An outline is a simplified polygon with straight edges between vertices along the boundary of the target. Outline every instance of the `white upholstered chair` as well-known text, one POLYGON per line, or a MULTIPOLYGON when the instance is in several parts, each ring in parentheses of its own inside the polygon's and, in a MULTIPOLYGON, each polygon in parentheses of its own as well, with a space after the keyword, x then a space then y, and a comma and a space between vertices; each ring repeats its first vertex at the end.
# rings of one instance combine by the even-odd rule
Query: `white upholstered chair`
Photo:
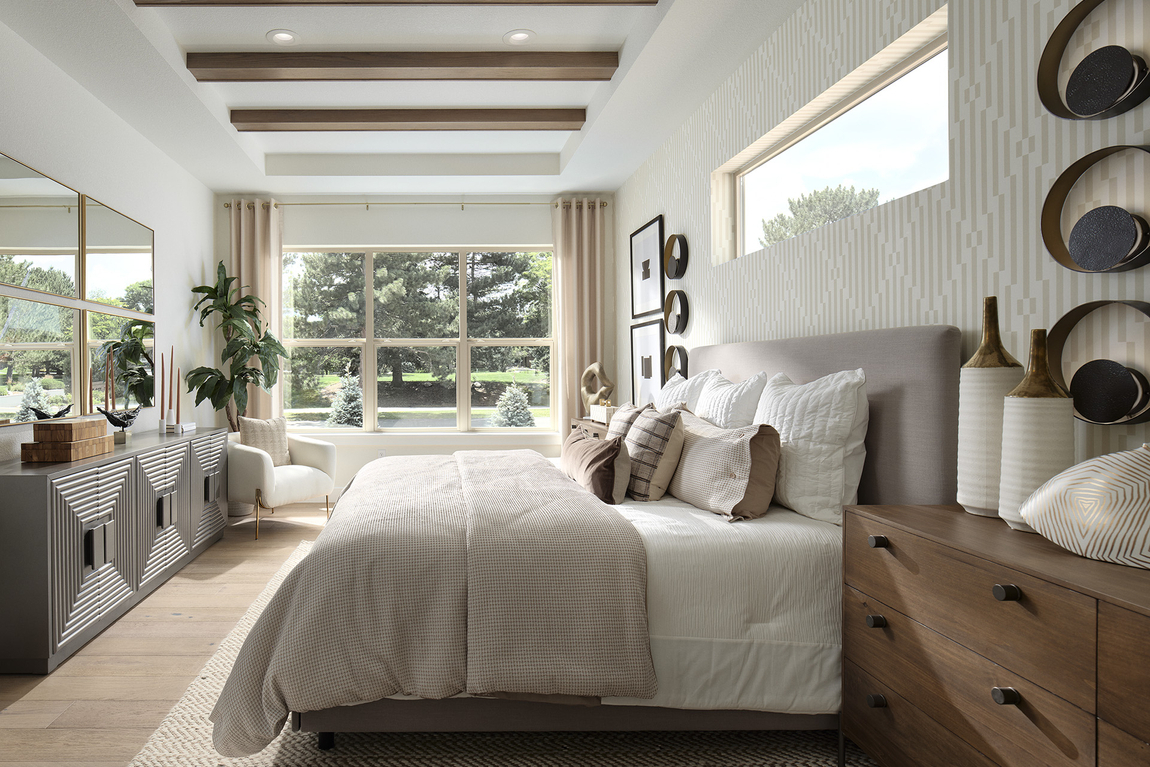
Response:
POLYGON ((287 439, 291 464, 274 467, 271 455, 264 450, 239 443, 237 434, 228 444, 229 475, 228 480, 229 501, 254 504, 256 517, 255 535, 258 540, 261 508, 273 512, 276 507, 286 504, 301 502, 321 495, 325 496, 327 515, 331 514, 330 495, 333 490, 336 470, 336 446, 321 440, 289 434, 287 439))

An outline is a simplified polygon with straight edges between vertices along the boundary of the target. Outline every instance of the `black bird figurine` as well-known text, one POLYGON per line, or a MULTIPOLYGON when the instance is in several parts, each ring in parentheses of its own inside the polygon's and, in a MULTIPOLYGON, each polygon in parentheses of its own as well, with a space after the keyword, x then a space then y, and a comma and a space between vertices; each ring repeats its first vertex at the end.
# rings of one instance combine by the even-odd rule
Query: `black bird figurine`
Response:
POLYGON ((123 431, 133 423, 141 412, 142 406, 138 406, 131 410, 117 410, 109 411, 97 406, 96 409, 105 416, 112 425, 119 428, 123 431))
POLYGON ((68 405, 67 407, 53 414, 48 413, 35 408, 31 408, 37 419, 38 420, 47 420, 64 417, 72 408, 72 405, 68 405))

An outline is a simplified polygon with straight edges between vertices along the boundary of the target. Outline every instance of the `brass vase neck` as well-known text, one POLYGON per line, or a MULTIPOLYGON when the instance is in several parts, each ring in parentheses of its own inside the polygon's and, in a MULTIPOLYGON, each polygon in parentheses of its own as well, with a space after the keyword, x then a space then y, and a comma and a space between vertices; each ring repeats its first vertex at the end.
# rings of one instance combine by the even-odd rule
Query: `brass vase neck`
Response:
POLYGON ((1006 396, 1020 398, 1071 398, 1069 392, 1053 379, 1049 369, 1047 347, 1047 333, 1045 329, 1033 329, 1031 333, 1031 341, 1029 365, 1023 381, 1006 396))
POLYGON ((981 344, 974 354, 963 367, 968 368, 1022 368, 1021 364, 1004 348, 1001 340, 998 321, 997 298, 994 296, 984 297, 983 316, 983 330, 981 344))

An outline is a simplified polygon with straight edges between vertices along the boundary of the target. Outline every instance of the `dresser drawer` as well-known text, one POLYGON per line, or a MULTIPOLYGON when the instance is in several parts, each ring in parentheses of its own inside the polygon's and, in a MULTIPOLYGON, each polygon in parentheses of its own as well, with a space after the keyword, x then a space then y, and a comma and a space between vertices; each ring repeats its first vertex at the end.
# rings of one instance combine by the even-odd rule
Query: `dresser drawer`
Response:
POLYGON ((995 767, 994 763, 912 705, 899 695, 851 662, 844 664, 843 730, 846 735, 885 767, 915 767, 919 765, 947 765, 951 767, 995 767), (882 695, 883 707, 870 707, 867 696, 882 695))
POLYGON ((1098 675, 1099 683, 1098 716, 1144 741, 1150 741, 1150 618, 1104 602, 1099 604, 1098 675))
POLYGON ((1150 745, 1124 732, 1105 721, 1098 720, 1098 767, 1145 767, 1150 764, 1150 745))
MULTIPOLYGON (((963 645, 1093 713, 1095 705, 1096 602, 1092 598, 976 557, 970 556, 899 529, 850 512, 844 518, 844 581, 963 645), (994 594, 995 585, 1016 586, 1022 593, 1018 601, 999 601, 994 594), (885 536, 886 547, 869 547, 868 536, 885 536)), ((1026 535, 1009 531, 1003 526, 1003 534, 1026 535)))
POLYGON ((848 586, 844 590, 844 655, 940 724, 1003 767, 1095 765, 1095 716, 899 613, 890 606, 877 601, 848 586), (1022 695, 1018 705, 998 705, 992 697, 993 688, 1012 688, 1022 695), (882 616, 885 626, 869 628, 866 616, 882 616))

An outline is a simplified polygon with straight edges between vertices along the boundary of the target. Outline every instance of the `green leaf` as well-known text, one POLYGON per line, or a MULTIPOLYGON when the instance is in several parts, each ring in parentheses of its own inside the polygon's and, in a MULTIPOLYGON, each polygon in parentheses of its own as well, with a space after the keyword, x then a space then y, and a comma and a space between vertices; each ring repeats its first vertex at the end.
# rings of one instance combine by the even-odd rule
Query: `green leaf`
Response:
POLYGON ((248 399, 247 384, 247 380, 237 379, 233 382, 232 393, 232 397, 235 403, 237 413, 243 415, 246 411, 248 399))

